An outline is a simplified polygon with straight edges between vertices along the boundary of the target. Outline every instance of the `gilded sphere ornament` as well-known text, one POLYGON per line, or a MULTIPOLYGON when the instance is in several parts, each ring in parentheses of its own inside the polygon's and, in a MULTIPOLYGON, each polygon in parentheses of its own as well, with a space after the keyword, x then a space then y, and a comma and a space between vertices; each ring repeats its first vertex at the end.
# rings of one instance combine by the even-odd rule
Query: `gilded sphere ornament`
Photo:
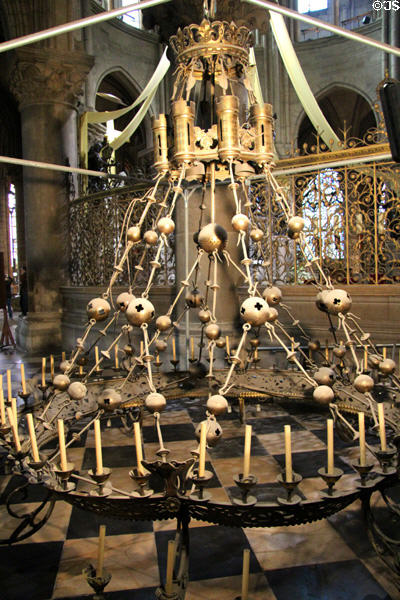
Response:
POLYGON ((331 368, 327 367, 320 367, 313 375, 314 380, 320 385, 327 386, 331 386, 334 382, 336 378, 335 372, 331 368))
POLYGON ((294 216, 289 219, 288 224, 288 228, 291 233, 299 233, 304 229, 305 223, 304 219, 302 217, 298 216, 294 216))
POLYGON ((110 305, 108 301, 102 298, 93 298, 88 304, 86 309, 88 318, 97 321, 102 321, 108 318, 111 309, 110 305))
POLYGON ((318 293, 316 297, 316 305, 319 310, 323 312, 327 312, 327 309, 325 301, 326 295, 328 294, 329 290, 323 290, 319 292, 318 293))
POLYGON ((368 357, 368 364, 373 368, 377 368, 379 365, 381 361, 381 360, 380 356, 373 354, 369 354, 368 357))
POLYGON ((216 416, 220 415, 225 413, 228 407, 228 403, 225 397, 221 395, 217 394, 209 397, 207 401, 207 410, 212 414, 216 416))
POLYGON ((220 327, 215 323, 211 323, 205 327, 204 332, 207 338, 211 340, 215 340, 219 338, 221 333, 220 327))
POLYGON ((171 318, 167 315, 160 315, 156 320, 156 326, 159 331, 165 331, 169 329, 171 327, 172 323, 171 318))
MULTIPOLYGON (((207 423, 207 427, 206 440, 207 446, 212 447, 216 445, 222 436, 222 429, 217 421, 213 418, 209 418, 209 419, 205 421, 207 423)), ((196 438, 200 441, 201 422, 197 427, 195 431, 196 438)))
POLYGON ((199 311, 198 316, 200 322, 205 323, 209 322, 211 318, 211 314, 210 311, 202 309, 202 310, 199 311))
POLYGON ((158 240, 158 235, 156 231, 153 230, 149 230, 144 233, 143 238, 146 244, 147 244, 151 246, 156 245, 158 240))
POLYGON ((132 356, 133 354, 133 349, 132 345, 128 344, 126 344, 123 349, 126 355, 128 356, 132 356))
POLYGON ((354 380, 353 384, 357 391, 363 393, 369 392, 373 389, 374 385, 374 381, 369 375, 365 374, 359 374, 354 380))
POLYGON ((68 376, 64 374, 57 374, 53 379, 53 384, 55 388, 61 391, 63 391, 67 390, 67 389, 70 384, 70 380, 68 376))
POLYGON ((249 223, 249 218, 244 214, 239 214, 241 213, 234 215, 231 221, 232 226, 235 231, 245 231, 248 229, 249 223))
POLYGON ((65 360, 61 362, 59 366, 60 370, 64 373, 70 369, 71 365, 71 361, 67 360, 65 360))
POLYGON ((131 301, 135 299, 135 297, 133 294, 126 292, 122 292, 124 293, 119 294, 116 301, 118 307, 121 311, 122 312, 126 312, 127 308, 131 301))
POLYGON ((81 400, 86 396, 87 390, 86 386, 82 383, 78 381, 75 381, 70 384, 68 388, 68 394, 72 400, 81 400))
POLYGON ((352 305, 352 300, 347 291, 339 289, 333 289, 335 290, 330 290, 324 295, 323 300, 327 312, 333 315, 338 315, 339 313, 346 314, 350 309, 352 305))
POLYGON ((197 288, 195 288, 187 294, 185 300, 187 305, 191 308, 195 308, 200 306, 203 300, 203 296, 197 288))
POLYGON ((265 289, 263 293, 263 297, 268 304, 269 306, 273 306, 277 305, 281 302, 282 298, 282 294, 281 290, 277 287, 276 286, 272 286, 265 289))
POLYGON ((309 350, 314 351, 316 351, 320 349, 320 344, 319 340, 311 340, 308 342, 308 346, 309 350))
POLYGON ((328 386, 324 385, 320 385, 314 389, 313 394, 313 399, 318 403, 323 405, 328 404, 332 402, 334 398, 334 392, 332 388, 328 386))
POLYGON ((163 217, 157 222, 157 227, 160 232, 161 233, 166 235, 170 234, 174 231, 175 227, 175 224, 171 217, 163 217))
POLYGON ((163 340, 158 339, 156 342, 156 349, 160 352, 161 352, 165 351, 167 347, 167 343, 163 340))
POLYGON ((127 241, 135 243, 141 240, 141 230, 139 226, 133 226, 127 229, 127 241))
POLYGON ((150 323, 154 316, 155 310, 153 305, 150 301, 145 298, 135 298, 129 305, 126 312, 127 319, 131 325, 140 326, 145 323, 150 323))
POLYGON ((257 297, 250 297, 245 300, 242 304, 240 310, 240 314, 243 320, 251 325, 255 327, 265 324, 267 322, 269 315, 269 307, 267 303, 264 299, 257 297))
POLYGON ((267 322, 269 322, 271 323, 277 320, 279 315, 279 314, 276 308, 274 307, 269 307, 267 322))
POLYGON ((346 348, 344 345, 340 345, 334 348, 333 349, 333 353, 336 357, 341 358, 343 358, 346 353, 346 348))
POLYGON ((391 359, 387 358, 385 359, 379 363, 378 368, 380 372, 381 373, 387 375, 391 374, 395 371, 396 367, 396 363, 391 359))
POLYGON ((227 238, 227 234, 225 229, 220 226, 213 223, 210 223, 202 228, 199 233, 195 237, 195 241, 205 252, 210 253, 222 249, 225 245, 227 238))
POLYGON ((250 230, 250 237, 254 242, 258 242, 261 241, 264 235, 263 231, 261 229, 257 228, 250 230))
POLYGON ((161 394, 156 392, 152 392, 147 396, 145 400, 145 404, 149 411, 154 413, 155 412, 162 412, 165 408, 167 403, 165 397, 161 394))
POLYGON ((114 388, 105 388, 100 394, 98 399, 98 403, 99 407, 104 409, 108 411, 112 411, 120 406, 122 402, 122 397, 120 393, 114 388))
POLYGON ((216 346, 219 348, 224 348, 226 344, 226 342, 224 338, 223 337, 219 337, 216 341, 216 346))

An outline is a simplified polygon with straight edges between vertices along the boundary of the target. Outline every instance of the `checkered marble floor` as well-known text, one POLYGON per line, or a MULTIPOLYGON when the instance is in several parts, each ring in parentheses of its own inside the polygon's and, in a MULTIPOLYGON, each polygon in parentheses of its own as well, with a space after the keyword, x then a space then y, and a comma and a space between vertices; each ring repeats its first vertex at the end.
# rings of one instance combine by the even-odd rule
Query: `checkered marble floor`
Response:
MULTIPOLYGON (((186 600, 233 600, 240 595, 243 548, 251 550, 249 600, 377 600, 400 599, 399 582, 375 555, 368 541, 359 503, 355 503, 326 520, 300 526, 246 529, 222 527, 193 520, 190 527, 190 580, 186 600)), ((107 526, 105 569, 113 575, 105 596, 114 600, 153 600, 155 590, 165 576, 167 545, 175 532, 175 521, 133 522, 101 518, 58 500, 47 525, 31 537, 13 546, 0 546, 0 600, 26 600, 81 599, 93 597, 82 571, 89 563, 96 564, 98 528, 102 522, 107 526)), ((275 481, 284 463, 283 425, 290 423, 292 430, 293 469, 304 477, 299 489, 305 498, 317 497, 324 484, 316 472, 326 461, 325 430, 327 414, 302 406, 271 403, 258 410, 256 404, 247 406, 247 422, 253 426, 251 470, 258 478, 255 494, 260 501, 273 501, 282 489, 275 481)), ((232 412, 219 419, 224 434, 218 445, 207 452, 206 468, 214 474, 208 488, 215 501, 226 501, 238 494, 233 477, 242 470, 244 426, 239 423, 237 406, 233 403, 232 412)), ((194 430, 205 414, 203 400, 184 399, 171 402, 162 417, 162 429, 166 447, 171 451, 170 458, 179 460, 190 457, 190 450, 196 446, 194 430)), ((133 489, 128 472, 135 463, 133 436, 123 434, 118 417, 102 423, 103 463, 112 469, 112 482, 117 489, 133 489)), ((358 450, 335 435, 335 464, 345 472, 338 485, 344 489, 352 486, 355 475, 349 463, 357 454, 358 450)), ((82 473, 95 465, 94 435, 91 430, 82 440, 68 451, 68 457, 82 473)), ((21 484, 21 477, 4 475, 0 477, 0 538, 6 538, 16 526, 6 511, 5 502, 10 491, 21 484)), ((151 460, 158 447, 153 419, 149 414, 144 421, 143 434, 147 458, 151 460)), ((31 486, 27 498, 22 497, 14 507, 20 513, 29 511, 44 496, 41 486, 31 486)), ((0 356, 0 373, 12 364, 15 373, 20 359, 16 353, 0 356)), ((40 363, 35 360, 26 362, 28 373, 36 370, 40 363)), ((157 492, 158 481, 152 480, 152 486, 157 492)))

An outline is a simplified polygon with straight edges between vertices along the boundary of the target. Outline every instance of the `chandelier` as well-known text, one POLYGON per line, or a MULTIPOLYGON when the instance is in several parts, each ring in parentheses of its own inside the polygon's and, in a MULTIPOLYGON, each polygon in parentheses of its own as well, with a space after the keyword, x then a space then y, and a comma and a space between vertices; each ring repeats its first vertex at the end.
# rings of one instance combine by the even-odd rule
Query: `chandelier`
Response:
MULTIPOLYGON (((97 513, 132 520, 178 518, 178 539, 170 544, 165 584, 158 589, 157 598, 184 598, 187 583, 188 523, 191 518, 233 526, 269 526, 304 523, 334 514, 361 496, 367 505, 372 492, 392 486, 396 480, 399 384, 395 362, 380 352, 351 310, 353 305, 347 290, 335 289, 305 235, 301 210, 273 177, 273 106, 259 100, 255 70, 250 61, 251 33, 246 27, 207 18, 199 25, 190 24, 170 39, 177 57, 170 117, 162 113, 153 119, 155 184, 139 199, 133 199, 126 212, 109 285, 102 296, 91 300, 87 306, 88 323, 69 358, 63 357, 58 373, 50 363, 50 380, 44 358, 40 385, 25 380, 24 370, 21 375, 23 407, 17 410, 8 373, 7 400, 0 394, 1 446, 7 451, 15 471, 46 487, 52 496, 97 513), (317 500, 303 501, 297 490, 303 476, 293 471, 290 425, 284 427, 285 468, 277 479, 283 488, 273 503, 259 502, 253 491, 258 480, 251 472, 251 426, 246 425, 243 453, 243 469, 234 479, 240 493, 230 504, 216 502, 206 488, 213 474, 205 469, 206 448, 215 446, 224 434, 218 420, 237 398, 243 414, 244 400, 283 397, 323 404, 332 417, 327 420, 327 461, 318 471, 328 487, 317 500), (281 290, 265 275, 262 280, 253 265, 269 265, 262 241, 267 234, 257 215, 257 197, 250 193, 248 181, 255 176, 273 193, 287 222, 287 234, 303 255, 316 289, 316 307, 338 322, 332 356, 321 354, 320 342, 311 340, 283 302, 281 290), (161 267, 175 231, 177 203, 195 189, 198 202, 198 228, 193 237, 193 258, 167 310, 160 314, 152 294, 157 272, 161 267), (184 461, 176 461, 163 440, 163 415, 170 397, 186 397, 189 382, 191 395, 205 398, 204 418, 197 428, 192 452, 184 461), (115 489, 110 468, 103 464, 101 424, 118 414, 127 433, 135 433, 136 464, 129 473, 135 489, 115 489), (343 472, 334 465, 333 427, 359 444, 359 457, 353 465, 360 478, 353 488, 345 491, 335 487, 343 472), (220 305, 227 272, 236 275, 247 296, 237 306, 238 335, 223 331, 221 324, 226 307, 220 305), (94 427, 97 466, 83 474, 68 460, 68 447, 94 427), (188 343, 189 370, 180 370, 175 335, 188 312, 196 313, 197 325, 188 343), (260 343, 275 343, 284 353, 290 367, 281 372, 258 367, 260 343), (155 456, 149 456, 143 443, 140 425, 143 409, 152 413, 159 446, 155 456), (123 269, 130 269, 129 256, 133 247, 142 247, 142 258, 134 266, 128 289, 115 297, 113 290, 123 269), (152 257, 146 285, 138 294, 136 278, 148 253, 152 257), (292 317, 302 344, 289 333, 280 320, 280 310, 292 317), (163 480, 163 491, 156 493, 148 486, 152 473, 163 480), (173 371, 162 370, 161 356, 169 349, 173 371), (366 442, 365 426, 376 432, 376 446, 366 442), (150 215, 154 226, 145 230, 144 225, 150 215), (56 450, 45 448, 52 440, 57 440, 56 450), (140 220, 131 219, 141 204, 140 220), (90 491, 80 491, 79 483, 88 484, 90 491)), ((98 569, 87 569, 88 582, 100 597, 111 576, 103 571, 105 530, 101 528, 98 569)), ((248 595, 248 558, 245 553, 242 600, 248 595)), ((379 533, 371 516, 369 527, 378 538, 379 533)), ((35 526, 35 530, 47 521, 49 512, 35 526)), ((189 209, 192 216, 197 212, 193 201, 189 209)))

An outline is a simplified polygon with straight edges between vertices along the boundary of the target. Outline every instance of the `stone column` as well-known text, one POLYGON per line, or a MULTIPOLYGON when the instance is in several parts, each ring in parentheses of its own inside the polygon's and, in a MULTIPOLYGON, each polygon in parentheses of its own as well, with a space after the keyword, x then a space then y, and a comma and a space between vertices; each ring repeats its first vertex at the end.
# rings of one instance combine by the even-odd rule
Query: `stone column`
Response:
MULTIPOLYGON (((20 347, 31 352, 41 352, 58 348, 61 343, 61 321, 62 301, 59 288, 66 283, 68 270, 68 247, 67 194, 64 173, 33 168, 24 168, 23 181, 26 261, 29 293, 29 312, 26 318, 20 320, 17 329, 17 342, 20 347)), ((85 78, 93 63, 93 59, 84 53, 72 51, 66 54, 56 50, 28 48, 17 51, 16 61, 11 80, 11 89, 19 103, 21 116, 22 153, 24 159, 34 160, 64 165, 67 159, 72 166, 77 164, 77 115, 76 102, 85 78)))

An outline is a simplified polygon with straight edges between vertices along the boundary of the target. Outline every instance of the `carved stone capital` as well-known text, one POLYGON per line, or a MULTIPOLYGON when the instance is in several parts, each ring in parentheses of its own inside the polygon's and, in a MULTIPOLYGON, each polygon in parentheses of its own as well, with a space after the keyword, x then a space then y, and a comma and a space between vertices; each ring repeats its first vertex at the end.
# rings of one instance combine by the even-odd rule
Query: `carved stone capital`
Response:
POLYGON ((67 55, 54 51, 26 48, 17 51, 15 63, 10 79, 10 87, 21 108, 38 103, 61 103, 75 105, 82 91, 82 87, 86 77, 93 65, 94 57, 78 52, 72 52, 67 55))

